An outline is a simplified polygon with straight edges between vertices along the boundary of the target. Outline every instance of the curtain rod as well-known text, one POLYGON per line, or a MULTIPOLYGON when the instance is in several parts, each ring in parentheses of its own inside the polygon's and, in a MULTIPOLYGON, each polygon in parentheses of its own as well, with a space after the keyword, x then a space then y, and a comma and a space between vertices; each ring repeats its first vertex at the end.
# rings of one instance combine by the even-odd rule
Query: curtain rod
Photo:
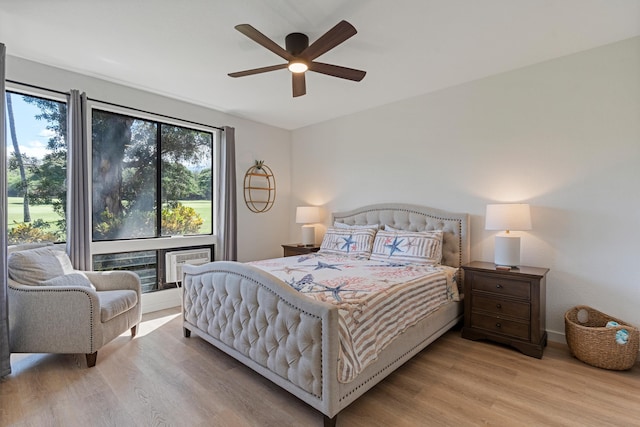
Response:
MULTIPOLYGON (((88 100, 105 104, 138 112, 157 116, 173 120, 177 120, 182 122, 212 128, 219 130, 224 131, 224 127, 215 126, 175 117, 163 114, 152 112, 137 108, 123 105, 107 101, 87 97, 88 100)), ((71 93, 52 89, 36 85, 30 84, 8 79, 5 79, 6 82, 40 90, 51 92, 62 95, 68 96, 71 93)))

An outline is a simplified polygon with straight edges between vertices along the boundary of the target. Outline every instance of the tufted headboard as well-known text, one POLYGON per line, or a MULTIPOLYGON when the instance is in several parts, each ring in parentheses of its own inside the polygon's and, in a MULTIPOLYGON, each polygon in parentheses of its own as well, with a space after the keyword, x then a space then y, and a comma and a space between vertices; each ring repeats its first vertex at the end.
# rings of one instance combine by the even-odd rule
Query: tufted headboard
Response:
POLYGON ((369 225, 373 224, 386 225, 399 229, 410 231, 437 230, 443 230, 443 255, 442 264, 454 267, 460 267, 470 261, 469 214, 454 213, 427 207, 409 204, 390 204, 378 204, 366 206, 349 211, 333 213, 333 221, 353 225, 369 225))

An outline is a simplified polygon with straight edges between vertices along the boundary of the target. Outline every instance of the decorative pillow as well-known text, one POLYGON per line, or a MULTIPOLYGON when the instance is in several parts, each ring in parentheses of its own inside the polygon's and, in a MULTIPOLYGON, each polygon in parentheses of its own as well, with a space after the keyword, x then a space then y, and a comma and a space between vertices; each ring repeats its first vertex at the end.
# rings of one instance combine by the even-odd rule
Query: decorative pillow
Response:
POLYGON ((343 255, 358 257, 363 257, 368 259, 371 253, 374 239, 377 230, 370 228, 356 228, 358 229, 329 227, 323 238, 319 253, 343 255))
POLYGON ((370 260, 382 261, 403 262, 425 264, 440 264, 442 256, 442 244, 443 232, 440 230, 415 232, 407 231, 397 231, 381 230, 376 235, 370 260))
POLYGON ((10 278, 22 284, 31 285, 38 285, 44 281, 73 272, 73 267, 69 258, 64 251, 47 246, 41 248, 31 249, 13 252, 8 256, 8 274, 10 278))
POLYGON ((372 229, 377 230, 381 228, 379 224, 354 225, 351 225, 343 223, 338 222, 334 222, 334 226, 335 228, 346 229, 372 229))
POLYGON ((95 287, 90 281, 84 273, 79 272, 75 272, 56 277, 39 283, 39 285, 46 286, 76 286, 89 287, 95 290, 95 287))

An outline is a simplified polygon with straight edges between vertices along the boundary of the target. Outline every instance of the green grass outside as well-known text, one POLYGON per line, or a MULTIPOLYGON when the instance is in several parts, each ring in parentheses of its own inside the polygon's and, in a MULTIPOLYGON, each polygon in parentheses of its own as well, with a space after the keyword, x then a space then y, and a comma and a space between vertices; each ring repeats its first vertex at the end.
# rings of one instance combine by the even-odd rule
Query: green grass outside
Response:
MULTIPOLYGON (((58 214, 54 212, 52 205, 49 204, 45 205, 29 205, 29 211, 31 216, 31 220, 41 219, 53 226, 47 230, 52 231, 57 230, 56 223, 61 218, 58 214)), ((15 226, 14 221, 18 223, 22 223, 24 218, 23 215, 23 197, 8 197, 8 228, 11 229, 15 226)))
POLYGON ((211 207, 212 201, 206 200, 191 200, 189 201, 181 201, 182 204, 189 207, 192 207, 196 212, 203 219, 203 223, 199 229, 200 233, 204 234, 208 234, 212 232, 212 211, 211 207))
MULTIPOLYGON (((208 234, 212 232, 212 228, 211 201, 204 200, 200 201, 180 201, 183 205, 191 207, 202 217, 203 223, 199 230, 203 234, 208 234)), ((53 232, 58 230, 56 222, 62 218, 58 214, 54 212, 52 205, 49 204, 45 205, 30 205, 30 210, 31 220, 41 219, 52 226, 46 231, 53 232)), ((23 198, 19 197, 8 197, 8 229, 11 230, 15 225, 14 221, 18 223, 23 223, 23 198)))

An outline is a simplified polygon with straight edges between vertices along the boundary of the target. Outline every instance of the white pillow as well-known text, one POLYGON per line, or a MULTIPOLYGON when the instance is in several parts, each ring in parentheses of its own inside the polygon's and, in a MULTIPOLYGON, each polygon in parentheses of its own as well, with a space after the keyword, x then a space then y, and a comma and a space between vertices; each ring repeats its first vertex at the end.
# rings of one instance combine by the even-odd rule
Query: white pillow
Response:
POLYGON ((94 289, 96 288, 90 281, 84 273, 75 271, 77 272, 67 274, 50 279, 39 283, 40 285, 45 286, 77 286, 88 287, 94 289))
POLYGON ((376 235, 370 259, 378 261, 402 262, 424 264, 440 264, 442 256, 442 244, 443 232, 440 230, 415 232, 409 231, 398 231, 380 230, 376 235))
POLYGON ((369 258, 372 248, 375 235, 377 230, 370 228, 360 228, 354 229, 329 227, 323 238, 319 253, 342 255, 352 256, 362 258, 369 258))
POLYGON ((49 246, 40 248, 17 251, 10 253, 8 259, 8 274, 10 278, 22 284, 29 285, 38 285, 44 281, 73 272, 73 267, 69 258, 64 251, 49 246))

